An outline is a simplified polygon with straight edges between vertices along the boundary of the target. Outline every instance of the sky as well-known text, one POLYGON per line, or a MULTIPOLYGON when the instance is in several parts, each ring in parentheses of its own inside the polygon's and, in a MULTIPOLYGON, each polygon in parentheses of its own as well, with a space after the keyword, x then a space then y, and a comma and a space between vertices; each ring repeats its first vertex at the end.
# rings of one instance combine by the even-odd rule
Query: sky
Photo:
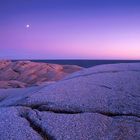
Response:
POLYGON ((127 59, 140 60, 140 0, 0 0, 0 59, 127 59))

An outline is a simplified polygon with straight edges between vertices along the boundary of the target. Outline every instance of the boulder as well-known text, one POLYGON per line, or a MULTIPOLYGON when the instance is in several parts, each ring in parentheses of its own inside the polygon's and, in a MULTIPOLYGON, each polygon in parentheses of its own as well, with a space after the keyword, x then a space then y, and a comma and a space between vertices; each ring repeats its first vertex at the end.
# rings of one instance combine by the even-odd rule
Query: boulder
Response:
POLYGON ((11 89, 7 90, 1 89, 0 92, 0 128, 0 139, 5 139, 6 138, 10 140, 27 139, 32 139, 33 136, 34 139, 63 140, 123 140, 140 140, 140 68, 140 63, 129 64, 114 64, 97 66, 90 68, 84 69, 78 72, 72 74, 59 81, 45 85, 45 84, 36 87, 21 89, 11 89), (16 118, 17 122, 14 122, 13 118, 16 118), (17 132, 17 128, 21 128, 19 132, 17 132), (6 131, 10 129, 10 132, 6 131), (9 125, 9 129, 7 128, 9 125))
POLYGON ((0 88, 19 88, 32 86, 36 85, 41 84, 44 82, 50 82, 57 81, 63 78, 71 73, 81 70, 82 68, 78 66, 72 65, 62 65, 54 64, 40 63, 28 61, 15 61, 1 60, 0 63, 0 88))

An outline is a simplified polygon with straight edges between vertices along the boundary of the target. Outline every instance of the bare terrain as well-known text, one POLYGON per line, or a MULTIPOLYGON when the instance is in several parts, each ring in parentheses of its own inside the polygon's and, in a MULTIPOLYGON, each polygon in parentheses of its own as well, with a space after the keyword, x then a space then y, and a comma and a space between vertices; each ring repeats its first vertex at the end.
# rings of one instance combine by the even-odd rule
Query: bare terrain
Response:
MULTIPOLYGON (((140 138, 140 63, 131 63, 127 64, 116 64, 102 65, 84 69, 69 75, 62 79, 56 82, 48 84, 42 84, 38 86, 25 88, 1 89, 0 92, 0 140, 139 140, 140 138)), ((65 73, 63 72, 57 76, 57 81, 65 73)), ((60 70, 57 65, 57 72, 60 70)))

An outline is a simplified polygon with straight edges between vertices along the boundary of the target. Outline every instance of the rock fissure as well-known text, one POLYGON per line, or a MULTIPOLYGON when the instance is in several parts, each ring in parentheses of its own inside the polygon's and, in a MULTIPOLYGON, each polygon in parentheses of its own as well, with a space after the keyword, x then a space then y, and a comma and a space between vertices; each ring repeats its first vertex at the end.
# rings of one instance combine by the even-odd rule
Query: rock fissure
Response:
POLYGON ((22 73, 18 70, 14 69, 12 69, 14 72, 20 75, 22 73))
MULTIPOLYGON (((110 87, 105 85, 96 85, 97 86, 105 88, 110 89, 110 90, 113 89, 110 87)), ((95 84, 94 84, 95 85, 95 84)))
POLYGON ((73 110, 56 108, 55 110, 55 108, 51 108, 47 107, 48 108, 42 108, 43 104, 41 105, 31 105, 33 106, 29 105, 31 106, 21 105, 16 105, 11 107, 26 107, 31 109, 35 111, 37 115, 38 113, 37 114, 36 110, 42 112, 50 112, 58 114, 75 114, 90 113, 95 113, 110 117, 118 117, 116 116, 120 117, 123 116, 127 117, 127 116, 140 118, 140 115, 139 114, 127 113, 116 113, 112 112, 102 111, 96 110, 98 111, 92 111, 80 110, 79 108, 78 112, 76 107, 75 111, 73 108, 73 110))
POLYGON ((43 109, 39 107, 35 108, 32 109, 34 110, 35 109, 42 112, 44 111, 45 112, 52 112, 58 114, 75 114, 90 113, 95 113, 110 117, 117 117, 118 116, 119 117, 124 116, 128 117, 126 116, 130 117, 128 116, 132 117, 136 117, 140 118, 140 116, 136 114, 130 113, 123 114, 121 113, 105 112, 99 111, 94 111, 96 112, 92 111, 84 111, 80 110, 78 111, 74 110, 76 111, 72 110, 74 111, 67 110, 61 109, 63 110, 59 109, 53 109, 55 108, 51 109, 53 108, 43 109))
POLYGON ((73 110, 75 109, 71 110, 63 109, 59 109, 55 108, 57 109, 53 108, 54 109, 47 107, 49 108, 42 108, 43 105, 28 105, 30 106, 26 105, 11 105, 7 107, 26 107, 31 109, 35 111, 36 110, 42 112, 50 112, 60 114, 76 114, 87 113, 91 113, 93 112, 88 112, 80 110, 78 112, 77 109, 73 110))
POLYGON ((130 113, 128 113, 125 114, 119 113, 107 112, 103 112, 97 111, 98 112, 93 112, 91 113, 96 113, 104 115, 110 117, 135 117, 140 118, 140 116, 136 114, 130 113))
POLYGON ((47 134, 43 132, 42 128, 38 125, 31 119, 30 120, 30 116, 29 118, 27 114, 26 115, 24 114, 25 115, 20 115, 20 117, 24 118, 29 124, 32 129, 37 133, 39 134, 37 135, 41 135, 39 136, 43 138, 41 139, 48 140, 49 140, 47 135, 45 135, 47 134))

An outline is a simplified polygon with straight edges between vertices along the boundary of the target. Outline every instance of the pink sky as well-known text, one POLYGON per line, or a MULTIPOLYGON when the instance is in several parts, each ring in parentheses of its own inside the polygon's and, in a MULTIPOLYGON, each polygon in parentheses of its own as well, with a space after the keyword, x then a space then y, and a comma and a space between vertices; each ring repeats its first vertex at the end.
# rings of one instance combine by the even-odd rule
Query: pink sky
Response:
POLYGON ((27 10, 25 6, 20 12, 17 8, 13 13, 9 13, 2 15, 2 21, 0 24, 0 58, 3 59, 140 59, 140 28, 139 7, 131 7, 131 5, 127 7, 110 7, 107 4, 103 9, 98 4, 93 11, 89 5, 85 8, 83 3, 82 6, 74 10, 69 5, 67 10, 62 8, 64 7, 59 7, 46 10, 46 9, 34 7, 34 9, 27 10), (30 28, 26 28, 26 24, 30 24, 30 28), (85 9, 81 10, 83 6, 85 9), (26 13, 25 9, 28 11, 26 13))

